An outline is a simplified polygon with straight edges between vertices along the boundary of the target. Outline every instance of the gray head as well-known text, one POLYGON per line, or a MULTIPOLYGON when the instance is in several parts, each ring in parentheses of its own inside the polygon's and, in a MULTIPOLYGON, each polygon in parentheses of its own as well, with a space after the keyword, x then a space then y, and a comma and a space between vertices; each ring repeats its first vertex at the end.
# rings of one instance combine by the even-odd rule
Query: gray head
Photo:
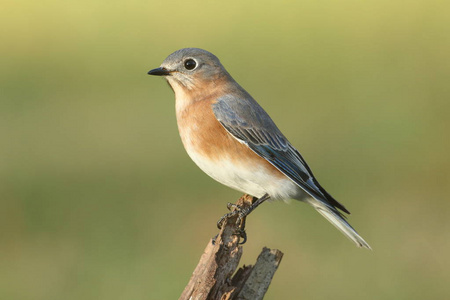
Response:
POLYGON ((159 68, 153 69, 147 73, 150 75, 164 76, 174 90, 183 89, 191 90, 201 85, 220 80, 221 79, 230 79, 230 76, 222 65, 217 57, 208 51, 196 48, 185 48, 174 52, 167 57, 162 63, 159 68))

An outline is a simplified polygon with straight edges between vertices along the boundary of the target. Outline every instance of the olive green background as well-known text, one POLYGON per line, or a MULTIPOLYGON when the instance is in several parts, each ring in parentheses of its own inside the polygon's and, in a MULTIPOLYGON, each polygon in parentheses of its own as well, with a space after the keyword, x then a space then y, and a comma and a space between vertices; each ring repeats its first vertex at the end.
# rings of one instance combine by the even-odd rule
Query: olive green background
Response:
POLYGON ((285 255, 265 299, 444 299, 450 295, 450 202, 449 117, 450 103, 450 5, 448 1, 226 1, 20 1, 2 0, 0 15, 0 299, 178 299, 209 239, 217 233, 215 222, 226 210, 226 202, 234 202, 241 194, 217 183, 202 173, 188 158, 178 137, 174 109, 174 95, 163 79, 147 76, 147 71, 158 66, 168 54, 182 47, 200 47, 215 53, 235 79, 260 102, 292 143, 299 149, 324 187, 353 213, 348 220, 375 250, 358 249, 311 208, 298 202, 264 204, 251 215, 247 223, 248 240, 241 263, 252 264, 263 246, 281 249, 285 255))

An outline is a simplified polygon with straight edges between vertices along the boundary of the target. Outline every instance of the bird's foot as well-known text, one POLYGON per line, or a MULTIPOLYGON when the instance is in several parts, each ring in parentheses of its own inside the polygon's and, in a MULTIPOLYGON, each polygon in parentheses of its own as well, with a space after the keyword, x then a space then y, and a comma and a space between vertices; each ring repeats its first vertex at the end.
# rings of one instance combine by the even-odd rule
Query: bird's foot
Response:
MULTIPOLYGON (((224 215, 218 220, 217 225, 218 229, 221 229, 227 219, 232 218, 237 216, 236 221, 236 230, 235 235, 241 236, 240 237, 244 240, 239 244, 244 244, 247 240, 247 236, 245 231, 245 227, 246 215, 249 213, 247 208, 243 208, 239 205, 233 204, 234 203, 229 203, 228 202, 227 207, 230 211, 230 212, 224 215)), ((214 244, 215 239, 214 237, 213 242, 214 244)))
MULTIPOLYGON (((246 217, 258 206, 266 200, 271 197, 267 194, 266 194, 259 198, 252 197, 252 203, 248 206, 244 206, 248 203, 243 200, 249 195, 243 195, 245 196, 240 198, 238 203, 243 203, 243 206, 237 204, 229 203, 228 202, 227 207, 230 211, 230 212, 221 217, 217 223, 217 226, 220 230, 222 227, 229 218, 236 218, 235 227, 235 232, 234 234, 239 236, 244 240, 239 244, 244 244, 247 240, 247 236, 245 231, 245 227, 246 217)), ((215 239, 213 239, 214 244, 215 239)))

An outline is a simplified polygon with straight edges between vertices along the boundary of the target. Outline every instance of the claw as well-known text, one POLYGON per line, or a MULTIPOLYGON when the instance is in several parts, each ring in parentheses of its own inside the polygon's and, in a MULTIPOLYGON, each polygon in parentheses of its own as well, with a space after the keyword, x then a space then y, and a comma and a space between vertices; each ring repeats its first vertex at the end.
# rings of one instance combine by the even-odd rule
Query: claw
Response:
POLYGON ((216 234, 212 239, 212 245, 215 245, 216 241, 217 238, 219 234, 216 234))
MULTIPOLYGON (((218 220, 217 225, 218 229, 221 230, 223 225, 227 218, 233 217, 237 215, 235 226, 236 226, 236 232, 235 234, 240 236, 244 240, 240 244, 244 244, 247 240, 247 235, 245 229, 246 216, 252 212, 256 207, 266 200, 271 197, 267 194, 266 194, 260 198, 253 202, 251 206, 245 207, 236 204, 230 203, 227 204, 227 207, 230 212, 224 215, 218 220)), ((216 236, 213 240, 213 245, 215 242, 216 236)))
POLYGON ((237 212, 238 211, 233 211, 231 212, 226 214, 221 217, 217 222, 217 226, 219 230, 222 229, 222 225, 223 225, 227 218, 234 216, 237 212))
POLYGON ((222 229, 222 225, 223 225, 225 218, 226 220, 226 215, 222 216, 217 222, 217 227, 220 231, 222 229))
POLYGON ((246 243, 247 239, 247 235, 244 229, 238 229, 238 233, 239 235, 243 240, 244 241, 238 243, 241 245, 243 244, 246 243))

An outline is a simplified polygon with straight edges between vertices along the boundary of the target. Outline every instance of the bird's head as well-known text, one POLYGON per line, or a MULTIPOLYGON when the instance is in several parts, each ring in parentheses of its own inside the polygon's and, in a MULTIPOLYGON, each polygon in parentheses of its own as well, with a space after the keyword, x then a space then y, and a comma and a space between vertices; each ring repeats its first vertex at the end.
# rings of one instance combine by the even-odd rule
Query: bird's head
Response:
POLYGON ((148 72, 149 75, 164 76, 167 80, 169 84, 175 92, 179 91, 185 93, 197 89, 201 89, 212 84, 219 84, 223 80, 227 81, 231 78, 216 56, 209 52, 198 48, 183 48, 169 55, 162 63, 159 68, 153 69, 148 72))

